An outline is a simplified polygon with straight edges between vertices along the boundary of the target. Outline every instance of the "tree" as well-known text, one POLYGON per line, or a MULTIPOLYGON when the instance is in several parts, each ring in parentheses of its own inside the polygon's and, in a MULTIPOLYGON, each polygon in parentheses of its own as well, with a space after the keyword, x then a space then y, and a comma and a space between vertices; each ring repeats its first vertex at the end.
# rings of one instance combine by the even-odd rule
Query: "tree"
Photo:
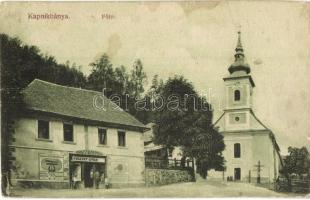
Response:
POLYGON ((156 102, 158 102, 159 98, 160 97, 156 94, 159 94, 162 89, 164 84, 162 79, 159 79, 157 74, 153 76, 152 83, 149 90, 147 91, 145 95, 145 99, 147 103, 148 109, 144 114, 145 114, 144 118, 143 118, 145 123, 154 122, 154 114, 153 110, 156 110, 156 102))
POLYGON ((114 69, 113 71, 113 66, 111 63, 107 54, 103 54, 99 59, 89 65, 93 68, 91 73, 88 77, 88 88, 94 90, 102 92, 104 88, 105 90, 106 88, 107 94, 112 94, 115 92, 116 88, 114 88, 116 83, 114 69))
POLYGON ((101 92, 105 88, 105 96, 110 97, 116 95, 120 98, 120 102, 116 102, 120 107, 134 116, 141 121, 145 123, 147 118, 147 111, 143 110, 139 111, 135 107, 136 102, 143 97, 142 94, 144 91, 144 84, 146 81, 146 75, 143 69, 142 61, 138 59, 134 63, 133 68, 129 75, 126 71, 126 67, 122 66, 114 68, 107 54, 103 54, 99 59, 89 65, 92 66, 92 72, 88 77, 87 88, 101 92))
POLYGON ((310 160, 310 156, 308 151, 306 147, 298 148, 289 146, 288 151, 289 155, 284 158, 284 165, 282 171, 282 173, 290 175, 295 174, 299 175, 300 177, 304 174, 308 174, 309 177, 310 160))
POLYGON ((116 86, 118 93, 122 94, 126 94, 128 90, 129 76, 126 71, 125 67, 122 65, 123 66, 117 67, 115 69, 115 76, 116 86))
POLYGON ((143 70, 143 65, 140 59, 137 59, 134 63, 133 68, 131 71, 130 84, 129 82, 130 89, 130 93, 133 97, 137 98, 141 97, 141 96, 144 91, 144 85, 146 82, 146 78, 147 78, 146 74, 143 70))
POLYGON ((42 54, 38 47, 24 44, 17 38, 12 38, 5 34, 0 34, 0 38, 1 58, 0 57, 1 65, 1 161, 2 173, 8 172, 14 167, 12 161, 14 158, 9 147, 14 138, 14 120, 18 118, 24 111, 23 97, 20 91, 36 78, 58 84, 77 87, 82 87, 85 85, 86 79, 82 72, 72 68, 68 65, 58 64, 54 57, 42 54))
POLYGON ((171 148, 179 146, 183 149, 184 156, 195 158, 197 162, 197 172, 205 177, 209 169, 213 169, 222 170, 224 160, 221 153, 224 149, 223 136, 219 134, 212 124, 212 112, 209 108, 209 105, 203 97, 200 97, 194 89, 193 85, 181 76, 177 76, 173 78, 169 78, 162 88, 159 95, 164 101, 163 105, 160 110, 157 110, 155 114, 154 137, 154 143, 164 145, 168 148, 171 148))

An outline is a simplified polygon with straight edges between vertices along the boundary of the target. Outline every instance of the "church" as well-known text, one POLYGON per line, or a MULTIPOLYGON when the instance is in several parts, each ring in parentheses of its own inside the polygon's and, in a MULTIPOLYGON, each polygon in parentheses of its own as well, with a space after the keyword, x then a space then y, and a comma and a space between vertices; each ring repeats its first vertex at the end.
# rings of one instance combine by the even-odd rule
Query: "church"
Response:
POLYGON ((222 172, 214 171, 210 171, 209 176, 211 178, 233 181, 240 181, 252 183, 273 183, 278 176, 282 161, 280 154, 280 150, 275 138, 274 133, 258 119, 252 109, 253 93, 255 83, 250 73, 252 68, 245 62, 244 50, 241 41, 241 32, 238 32, 238 39, 237 46, 235 50, 235 62, 228 68, 229 74, 227 77, 223 78, 225 86, 225 100, 223 113, 214 125, 224 137, 225 149, 223 152, 225 163, 225 170, 222 172))

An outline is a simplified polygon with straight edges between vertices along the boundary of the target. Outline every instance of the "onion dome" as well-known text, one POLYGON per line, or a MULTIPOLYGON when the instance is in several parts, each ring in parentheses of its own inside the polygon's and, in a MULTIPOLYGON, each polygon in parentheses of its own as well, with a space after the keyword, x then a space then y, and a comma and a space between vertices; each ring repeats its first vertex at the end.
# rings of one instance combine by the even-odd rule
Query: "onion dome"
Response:
POLYGON ((235 72, 246 72, 246 74, 249 74, 251 70, 250 71, 250 67, 246 62, 245 64, 245 60, 244 51, 241 42, 241 33, 239 30, 238 35, 238 39, 237 46, 235 50, 236 51, 235 56, 235 61, 228 69, 228 70, 230 73, 231 74, 235 72))

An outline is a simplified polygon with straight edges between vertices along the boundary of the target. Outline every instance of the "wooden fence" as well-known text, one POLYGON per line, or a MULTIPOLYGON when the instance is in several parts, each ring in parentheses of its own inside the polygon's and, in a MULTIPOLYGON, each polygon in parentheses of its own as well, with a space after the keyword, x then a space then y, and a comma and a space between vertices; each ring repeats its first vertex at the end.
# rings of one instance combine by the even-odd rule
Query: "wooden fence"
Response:
POLYGON ((290 178, 292 179, 288 180, 285 178, 280 178, 276 183, 276 190, 280 191, 289 192, 306 193, 310 192, 310 180, 308 179, 290 178))
POLYGON ((193 169, 194 167, 193 161, 188 159, 187 160, 167 159, 149 158, 145 158, 145 166, 146 168, 157 169, 181 169, 179 170, 193 169))

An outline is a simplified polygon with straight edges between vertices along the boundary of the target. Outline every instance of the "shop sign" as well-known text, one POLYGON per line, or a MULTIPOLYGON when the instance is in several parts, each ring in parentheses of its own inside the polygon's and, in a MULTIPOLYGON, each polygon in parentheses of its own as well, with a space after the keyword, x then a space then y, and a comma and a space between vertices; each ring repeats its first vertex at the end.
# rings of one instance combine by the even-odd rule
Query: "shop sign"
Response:
POLYGON ((88 162, 101 163, 105 163, 105 158, 103 157, 91 157, 81 156, 73 155, 71 159, 72 162, 88 162))
POLYGON ((41 181, 42 180, 63 180, 64 175, 63 168, 63 157, 58 156, 46 155, 39 155, 40 173, 39 173, 41 181))

